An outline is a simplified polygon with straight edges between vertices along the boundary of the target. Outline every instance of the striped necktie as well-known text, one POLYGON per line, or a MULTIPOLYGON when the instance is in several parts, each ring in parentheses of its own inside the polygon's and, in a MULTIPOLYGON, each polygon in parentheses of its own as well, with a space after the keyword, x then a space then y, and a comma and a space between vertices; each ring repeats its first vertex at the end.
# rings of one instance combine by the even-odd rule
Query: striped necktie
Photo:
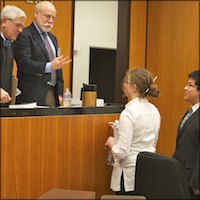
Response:
MULTIPOLYGON (((42 32, 43 37, 46 50, 47 50, 50 61, 52 61, 54 58, 54 54, 50 44, 47 37, 47 33, 46 32, 42 32)), ((53 86, 57 85, 56 84, 56 70, 53 70, 52 68, 51 73, 51 83, 49 83, 53 86)))
POLYGON ((180 126, 180 130, 181 129, 190 116, 191 116, 193 112, 192 108, 191 107, 181 122, 180 126))

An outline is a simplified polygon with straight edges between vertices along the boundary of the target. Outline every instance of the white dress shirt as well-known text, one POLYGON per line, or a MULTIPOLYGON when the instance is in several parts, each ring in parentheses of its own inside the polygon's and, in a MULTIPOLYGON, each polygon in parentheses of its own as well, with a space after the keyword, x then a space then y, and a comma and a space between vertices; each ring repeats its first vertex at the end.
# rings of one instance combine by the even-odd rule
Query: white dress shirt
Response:
POLYGON ((115 162, 113 168, 111 180, 111 189, 114 191, 120 191, 120 183, 122 171, 123 171, 124 179, 125 191, 134 191, 135 173, 135 169, 137 156, 139 152, 144 151, 155 152, 160 127, 160 123, 161 119, 158 109, 146 99, 135 98, 126 104, 125 108, 122 112, 119 119, 119 125, 115 135, 116 144, 113 146, 112 151, 115 162))
POLYGON ((198 103, 195 104, 191 107, 193 111, 193 113, 197 110, 199 109, 200 105, 199 101, 198 103))

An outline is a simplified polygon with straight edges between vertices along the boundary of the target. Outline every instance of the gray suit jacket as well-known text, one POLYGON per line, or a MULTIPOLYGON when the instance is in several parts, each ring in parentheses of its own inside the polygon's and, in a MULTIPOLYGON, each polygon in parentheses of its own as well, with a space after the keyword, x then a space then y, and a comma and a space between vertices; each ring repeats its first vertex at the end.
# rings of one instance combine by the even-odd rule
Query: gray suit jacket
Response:
MULTIPOLYGON (((46 63, 50 60, 46 49, 44 45, 43 41, 33 23, 30 26, 23 30, 14 44, 15 58, 17 63, 18 71, 17 70, 18 84, 19 88, 23 93, 17 97, 17 103, 21 103, 32 102, 36 101, 40 105, 45 105, 45 100, 49 85, 47 84, 51 79, 51 73, 45 73, 45 67, 46 63)), ((63 96, 63 85, 62 70, 57 70, 57 80, 55 88, 56 93, 56 97, 59 95, 63 96)), ((57 53, 58 46, 56 37, 50 33, 48 33, 55 47, 57 53)), ((56 105, 59 105, 57 97, 56 105)))
POLYGON ((194 188, 199 189, 199 181, 200 183, 199 174, 199 143, 200 145, 199 136, 200 132, 199 127, 199 117, 200 107, 198 110, 194 112, 190 118, 186 121, 181 130, 180 129, 180 124, 177 133, 176 148, 175 152, 173 156, 175 158, 180 162, 183 168, 188 184, 188 186, 194 188))

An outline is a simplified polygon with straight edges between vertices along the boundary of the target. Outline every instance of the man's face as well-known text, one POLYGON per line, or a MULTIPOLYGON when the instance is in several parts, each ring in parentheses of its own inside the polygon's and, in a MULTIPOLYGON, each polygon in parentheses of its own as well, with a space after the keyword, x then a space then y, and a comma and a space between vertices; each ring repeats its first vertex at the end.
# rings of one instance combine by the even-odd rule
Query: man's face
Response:
POLYGON ((24 17, 20 17, 12 20, 7 18, 4 18, 2 21, 2 28, 1 32, 2 31, 5 38, 12 41, 15 41, 20 33, 22 32, 24 27, 25 19, 24 17))
POLYGON ((53 28, 55 19, 56 19, 56 10, 52 7, 48 7, 44 9, 43 10, 36 13, 35 14, 35 20, 37 21, 35 21, 39 27, 43 32, 48 32, 53 28))
POLYGON ((189 102, 193 105, 199 102, 200 98, 200 89, 199 91, 198 86, 195 85, 195 80, 191 79, 188 79, 188 83, 187 84, 184 88, 184 99, 189 102))

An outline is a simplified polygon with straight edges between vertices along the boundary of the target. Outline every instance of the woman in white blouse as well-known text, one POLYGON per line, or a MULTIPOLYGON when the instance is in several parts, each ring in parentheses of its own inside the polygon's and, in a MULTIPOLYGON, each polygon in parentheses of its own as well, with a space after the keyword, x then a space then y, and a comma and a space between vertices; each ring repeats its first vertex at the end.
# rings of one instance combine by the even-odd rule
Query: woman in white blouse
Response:
MULTIPOLYGON (((159 96, 159 91, 155 83, 156 76, 153 80, 152 74, 148 71, 144 69, 135 69, 129 70, 124 78, 123 84, 122 88, 125 96, 130 100, 126 105, 120 116, 119 123, 116 127, 116 121, 114 127, 115 137, 109 137, 106 142, 105 146, 111 149, 114 158, 114 162, 112 174, 110 188, 118 194, 130 194, 134 193, 135 172, 136 160, 137 156, 139 152, 144 151, 155 152, 160 126, 161 117, 158 110, 153 104, 148 101, 147 96, 155 97, 155 98, 159 96)), ((114 124, 113 122, 109 122, 110 126, 114 124)))

